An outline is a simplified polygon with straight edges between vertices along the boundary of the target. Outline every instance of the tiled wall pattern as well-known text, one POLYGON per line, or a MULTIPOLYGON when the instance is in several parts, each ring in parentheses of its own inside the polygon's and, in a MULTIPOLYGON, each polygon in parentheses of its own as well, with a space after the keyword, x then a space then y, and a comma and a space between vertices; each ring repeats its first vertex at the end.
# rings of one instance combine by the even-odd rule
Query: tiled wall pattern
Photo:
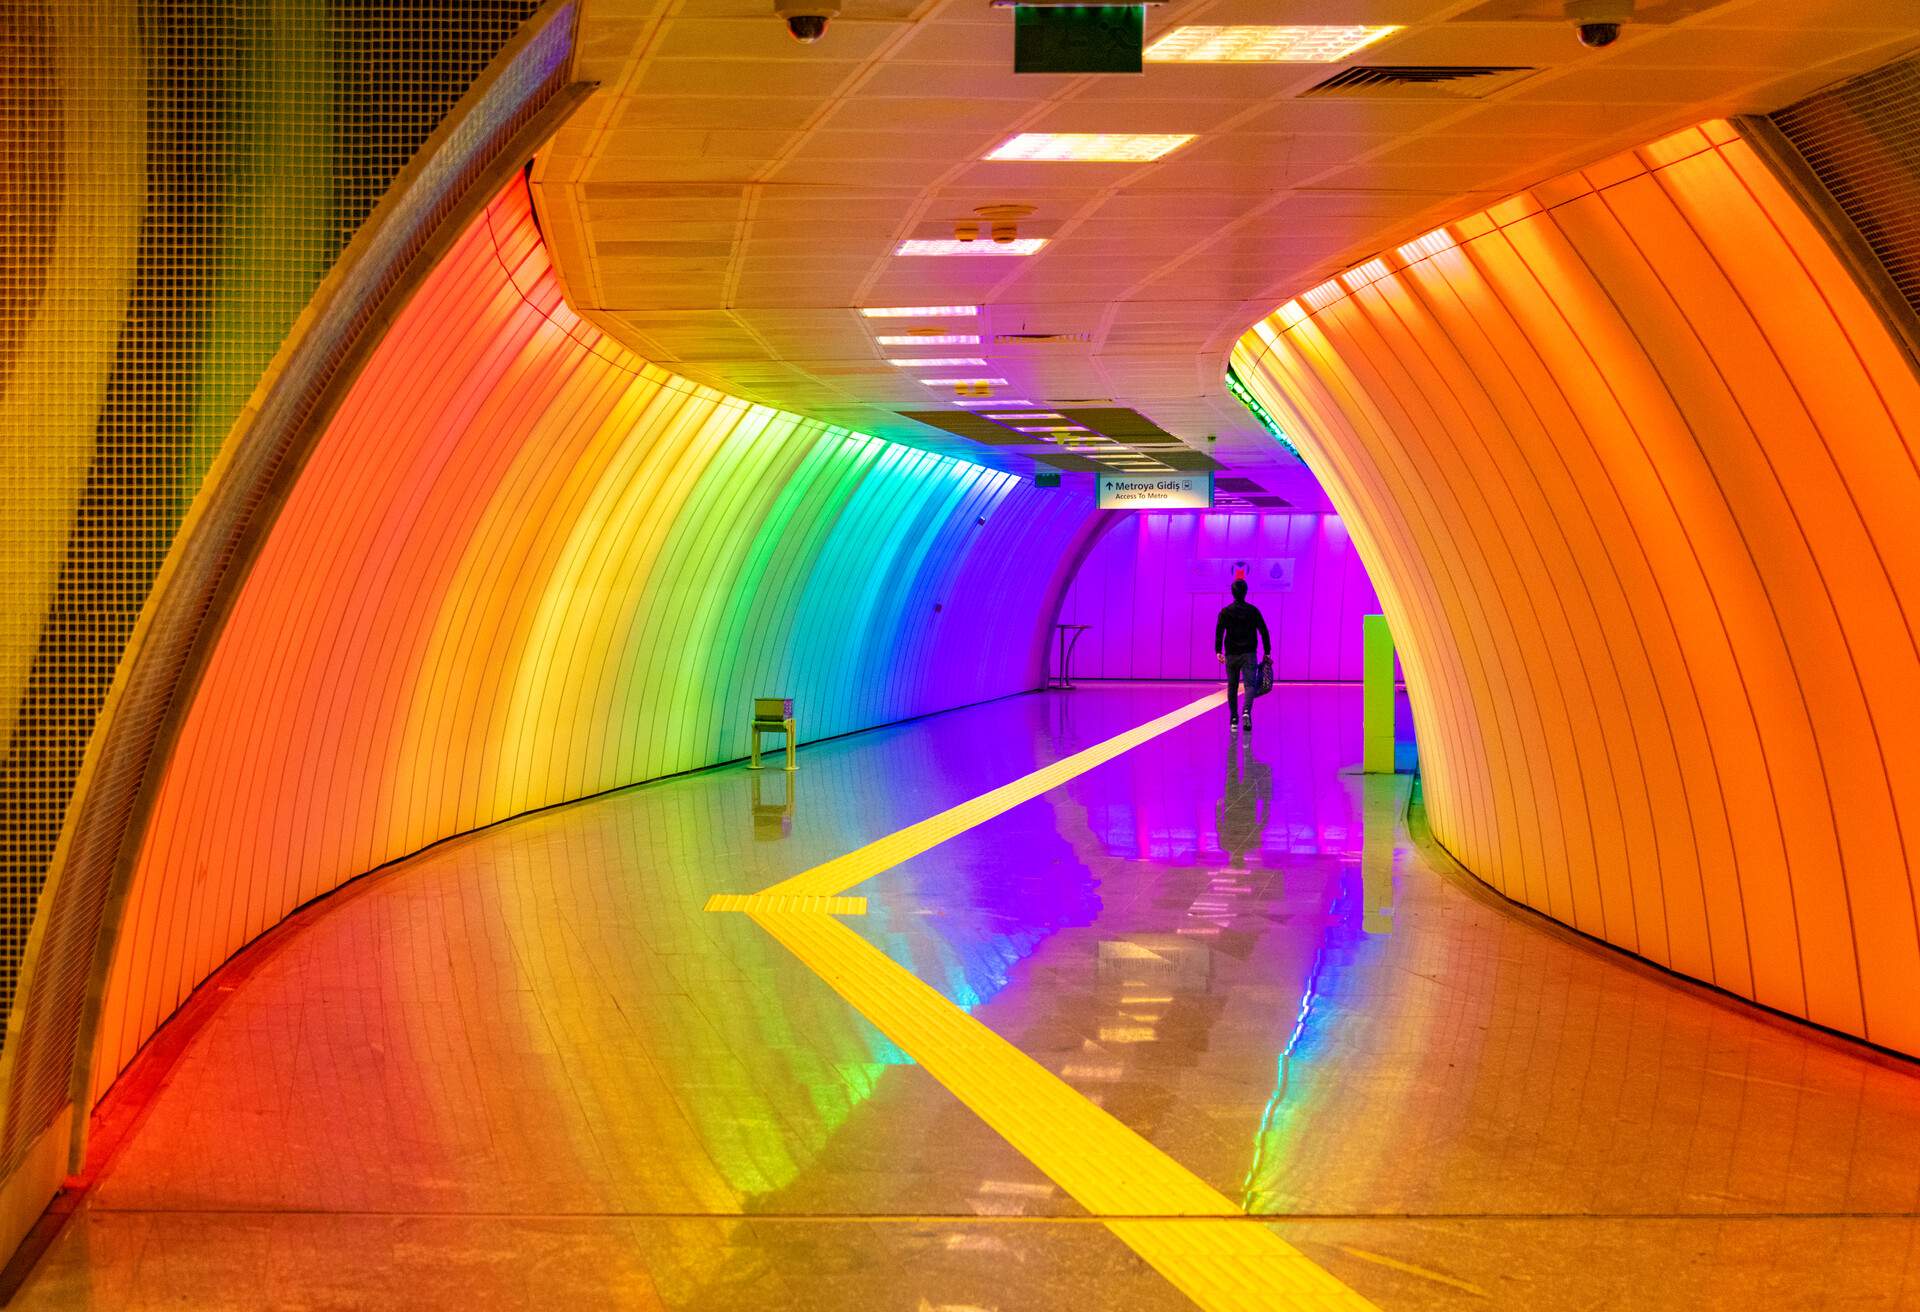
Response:
POLYGON ((1071 667, 1073 677, 1127 679, 1218 679, 1212 644, 1216 619, 1236 571, 1245 568, 1250 600, 1260 608, 1274 643, 1276 678, 1306 681, 1356 680, 1361 677, 1361 619, 1378 611, 1378 600, 1339 517, 1305 512, 1137 512, 1123 515, 1091 551, 1070 585, 1059 619, 1091 626, 1075 645, 1071 667))
POLYGON ((405 162, 535 5, 532 0, 149 0, 12 0, 0 35, 0 247, 0 477, 0 1009, 10 1005, 20 953, 94 720, 158 567, 219 445, 316 284, 405 162))
POLYGON ((1920 375, 1842 257, 1751 143, 1718 121, 1551 181, 1401 248, 1285 304, 1241 339, 1235 364, 1301 445, 1359 544, 1399 644, 1416 717, 1432 832, 1470 869, 1506 894, 1601 939, 1746 998, 1906 1053, 1920 1055, 1920 927, 1914 835, 1920 834, 1920 660, 1911 620, 1920 609, 1920 375))

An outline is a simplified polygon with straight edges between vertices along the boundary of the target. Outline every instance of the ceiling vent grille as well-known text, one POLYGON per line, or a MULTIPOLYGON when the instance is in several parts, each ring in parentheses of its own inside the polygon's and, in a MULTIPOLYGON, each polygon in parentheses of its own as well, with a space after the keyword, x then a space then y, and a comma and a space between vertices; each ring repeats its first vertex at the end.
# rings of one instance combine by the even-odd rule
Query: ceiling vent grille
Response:
POLYGON ((1435 98, 1482 99, 1514 85, 1538 70, 1526 66, 1464 66, 1358 65, 1341 71, 1304 91, 1301 95, 1382 98, 1435 98))
MULTIPOLYGON (((1566 0, 1486 0, 1486 2, 1447 21, 1462 23, 1495 22, 1536 22, 1567 26, 1566 0)), ((1718 6, 1726 0, 1638 0, 1632 7, 1632 22, 1636 27, 1652 24, 1668 24, 1718 6)))
POLYGON ((1077 344, 1090 343, 1091 337, 1090 333, 1005 333, 992 336, 992 344, 1016 346, 1027 345, 1077 344))

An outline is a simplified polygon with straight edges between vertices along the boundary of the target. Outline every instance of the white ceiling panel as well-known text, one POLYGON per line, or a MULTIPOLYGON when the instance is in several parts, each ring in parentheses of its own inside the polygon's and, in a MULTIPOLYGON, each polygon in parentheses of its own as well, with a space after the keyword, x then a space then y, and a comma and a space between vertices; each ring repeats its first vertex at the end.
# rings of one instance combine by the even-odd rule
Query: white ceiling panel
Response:
MULTIPOLYGON (((888 357, 979 356, 990 363, 950 374, 1007 377, 999 395, 1041 404, 1096 400, 1130 408, 1299 505, 1325 505, 1311 479, 1220 386, 1226 352, 1245 326, 1280 300, 1374 253, 1524 187, 1702 118, 1770 109, 1920 45, 1920 0, 1731 0, 1665 21, 1630 24, 1615 47, 1585 50, 1552 0, 1495 5, 1495 21, 1461 21, 1481 0, 1286 0, 1285 22, 1400 23, 1407 28, 1345 62, 1516 65, 1539 71, 1488 98, 1303 95, 1341 66, 1152 64, 1141 77, 1018 76, 1011 71, 1011 15, 980 0, 852 0, 816 46, 791 42, 765 0, 599 0, 584 7, 578 71, 604 85, 541 154, 535 186, 567 294, 591 323, 703 385, 1000 468, 1030 469, 1021 447, 988 447, 901 417, 903 408, 956 409, 950 390, 926 387, 888 357), (1149 163, 998 162, 980 156, 1020 132, 1196 133, 1190 145, 1149 163), (1051 239, 1038 256, 903 258, 892 253, 902 237, 952 237, 955 223, 985 204, 1032 205, 1020 234, 1051 239), (980 304, 973 319, 864 319, 859 306, 980 304), (880 346, 916 326, 981 336, 978 346, 880 346), (992 340, 1011 333, 1082 333, 1089 340, 1047 345, 992 340)), ((1186 0, 1148 11, 1149 38, 1181 23, 1273 23, 1276 0, 1186 0)))

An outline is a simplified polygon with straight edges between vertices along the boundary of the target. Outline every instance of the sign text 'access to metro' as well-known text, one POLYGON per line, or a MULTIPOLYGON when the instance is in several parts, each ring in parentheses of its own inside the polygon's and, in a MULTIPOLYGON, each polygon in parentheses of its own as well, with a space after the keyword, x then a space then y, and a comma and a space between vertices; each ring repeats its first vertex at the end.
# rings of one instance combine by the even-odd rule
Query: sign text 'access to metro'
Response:
POLYGON ((1214 501, 1213 473, 1206 472, 1183 474, 1100 474, 1098 478, 1098 504, 1100 509, 1129 510, 1210 509, 1214 501))

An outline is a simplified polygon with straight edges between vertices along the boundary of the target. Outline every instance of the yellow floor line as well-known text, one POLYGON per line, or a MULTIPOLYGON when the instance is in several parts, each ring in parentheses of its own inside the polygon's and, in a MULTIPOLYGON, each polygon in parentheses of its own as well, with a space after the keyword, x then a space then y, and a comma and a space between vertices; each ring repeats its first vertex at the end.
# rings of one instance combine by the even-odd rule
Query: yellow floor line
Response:
POLYGON ((1372 1305, 1141 1136, 931 988, 833 916, 865 912, 865 900, 840 893, 1216 707, 1226 698, 1220 691, 753 895, 715 894, 707 902, 708 910, 745 912, 1122 1241, 1207 1312, 1280 1312, 1285 1309, 1362 1312, 1372 1305))
POLYGON ((826 915, 797 912, 755 912, 751 916, 889 1038, 1095 1217, 1152 1218, 1105 1221, 1107 1228, 1207 1312, 1276 1312, 1279 1308, 1357 1312, 1372 1305, 1164 1153, 913 975, 844 924, 826 915))
POLYGON ((762 893, 758 894, 712 894, 703 908, 711 912, 806 912, 831 915, 865 915, 868 901, 863 897, 823 896, 797 896, 762 893))
POLYGON ((1143 743, 1223 704, 1227 694, 1219 691, 1009 783, 787 879, 765 890, 763 895, 828 896, 839 894, 886 870, 1110 760, 1143 743))

